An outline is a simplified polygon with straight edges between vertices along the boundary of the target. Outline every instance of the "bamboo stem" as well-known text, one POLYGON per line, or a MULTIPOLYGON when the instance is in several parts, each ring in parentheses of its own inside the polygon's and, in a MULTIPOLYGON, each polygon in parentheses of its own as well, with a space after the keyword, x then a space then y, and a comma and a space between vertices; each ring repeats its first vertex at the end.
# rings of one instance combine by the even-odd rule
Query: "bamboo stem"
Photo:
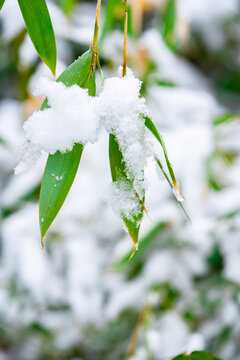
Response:
POLYGON ((125 9, 124 14, 124 40, 123 57, 123 62, 122 77, 126 76, 127 64, 127 45, 128 27, 128 11, 127 0, 124 0, 125 9))
POLYGON ((92 67, 96 67, 98 52, 98 44, 99 26, 100 20, 101 4, 101 0, 99 0, 97 1, 96 16, 95 21, 94 34, 92 46, 93 50, 92 65, 92 67))

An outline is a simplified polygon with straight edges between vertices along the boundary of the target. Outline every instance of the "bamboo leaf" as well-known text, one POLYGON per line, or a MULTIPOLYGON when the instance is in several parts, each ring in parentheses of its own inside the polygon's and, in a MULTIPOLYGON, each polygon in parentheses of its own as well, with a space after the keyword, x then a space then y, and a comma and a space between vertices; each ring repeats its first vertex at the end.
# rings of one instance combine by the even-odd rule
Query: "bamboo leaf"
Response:
MULTIPOLYGON (((168 183, 171 188, 172 189, 176 189, 180 194, 181 195, 177 181, 172 166, 168 157, 166 146, 154 123, 153 122, 149 117, 145 117, 145 125, 151 132, 160 144, 163 150, 164 155, 167 167, 169 172, 170 178, 164 169, 164 168, 160 160, 156 157, 155 158, 156 161, 159 167, 168 183)), ((185 215, 189 221, 190 222, 192 221, 191 220, 184 207, 182 203, 178 201, 179 206, 181 207, 185 215)))
POLYGON ((168 170, 174 186, 177 184, 177 181, 171 164, 169 160, 166 147, 164 142, 155 125, 152 120, 148 117, 145 117, 145 125, 152 133, 153 134, 160 144, 163 150, 165 159, 168 169, 168 170))
MULTIPOLYGON (((43 238, 62 206, 67 196, 76 175, 79 165, 83 150, 83 146, 79 144, 75 144, 72 150, 63 154, 58 151, 54 155, 49 155, 44 174, 41 188, 39 206, 39 212, 41 236, 43 238)), ((71 86, 75 84, 88 89, 90 95, 94 96, 96 91, 95 84, 95 78, 94 74, 91 70, 92 51, 89 51, 84 54, 64 71, 57 80, 62 82, 67 86, 71 86)), ((49 107, 46 99, 41 108, 41 111, 49 107)))
MULTIPOLYGON (((117 141, 114 135, 110 134, 109 141, 109 156, 111 172, 113 182, 123 181, 132 185, 130 181, 127 176, 125 168, 124 160, 117 141)), ((139 231, 140 229, 140 225, 143 215, 143 205, 137 193, 136 195, 137 201, 138 200, 142 210, 137 216, 133 216, 133 220, 129 220, 123 215, 121 216, 128 230, 129 234, 133 241, 135 245, 135 251, 137 248, 139 231)))
POLYGON ((5 0, 0 0, 0 10, 1 10, 4 4, 5 0))
POLYGON ((56 44, 55 37, 51 20, 45 0, 18 0, 19 6, 21 10, 27 30, 36 50, 41 58, 46 64, 50 69, 55 76, 56 64, 56 44))
MULTIPOLYGON (((169 178, 166 172, 165 171, 163 166, 160 160, 156 157, 155 158, 155 159, 159 167, 168 183, 172 190, 173 188, 174 187, 169 178)), ((189 222, 191 223, 191 220, 185 208, 182 203, 182 202, 177 201, 177 202, 182 209, 182 210, 184 213, 189 222)))
POLYGON ((75 144, 72 151, 63 154, 59 151, 54 154, 49 156, 45 170, 44 176, 41 188, 40 203, 40 221, 41 237, 43 238, 51 224, 54 219, 61 208, 71 187, 77 172, 83 150, 83 146, 79 144, 75 144))
POLYGON ((208 352, 202 351, 195 351, 190 354, 186 354, 186 353, 179 355, 178 356, 173 358, 172 360, 221 360, 220 358, 216 357, 208 352))

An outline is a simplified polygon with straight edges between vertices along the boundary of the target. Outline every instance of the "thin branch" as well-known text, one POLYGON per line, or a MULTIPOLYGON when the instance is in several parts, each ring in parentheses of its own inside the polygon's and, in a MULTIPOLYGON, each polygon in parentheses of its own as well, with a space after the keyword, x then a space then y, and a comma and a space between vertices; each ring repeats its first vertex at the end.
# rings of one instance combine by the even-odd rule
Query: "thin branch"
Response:
POLYGON ((98 44, 99 26, 100 20, 101 4, 101 0, 99 0, 97 1, 96 16, 95 21, 94 34, 93 41, 92 45, 91 45, 93 49, 92 66, 93 67, 95 68, 96 66, 98 54, 98 44))
POLYGON ((123 58, 123 62, 122 77, 126 76, 127 64, 127 45, 128 27, 128 9, 127 0, 124 0, 125 9, 124 14, 124 41, 123 58))

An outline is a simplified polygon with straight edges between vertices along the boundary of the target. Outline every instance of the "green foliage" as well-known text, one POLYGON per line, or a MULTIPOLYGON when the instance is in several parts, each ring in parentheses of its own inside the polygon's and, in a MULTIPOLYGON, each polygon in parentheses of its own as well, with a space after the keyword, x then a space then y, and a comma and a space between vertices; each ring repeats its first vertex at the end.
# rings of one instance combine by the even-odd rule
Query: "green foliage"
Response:
POLYGON ((26 26, 27 30, 32 41, 41 59, 45 62, 55 76, 56 66, 56 53, 57 55, 55 36, 47 6, 45 0, 18 0, 19 6, 21 10, 26 26))
POLYGON ((221 360, 220 358, 216 357, 213 355, 207 352, 203 351, 195 351, 190 354, 182 354, 178 356, 171 360, 221 360))
MULTIPOLYGON (((59 151, 52 155, 49 155, 44 174, 41 189, 39 205, 40 209, 39 215, 40 221, 41 236, 43 238, 62 206, 72 185, 78 169, 83 149, 82 144, 75 144, 72 150, 63 154, 59 151)), ((75 84, 88 89, 90 95, 94 96, 96 91, 95 86, 95 76, 91 69, 92 51, 89 51, 84 54, 61 74, 57 81, 63 82, 67 86, 71 86, 75 84)), ((47 100, 46 99, 41 109, 42 110, 48 108, 47 100)))
POLYGON ((163 36, 165 40, 165 41, 169 48, 175 51, 177 48, 176 28, 177 24, 177 1, 175 0, 167 0, 166 6, 166 10, 163 19, 163 36))
POLYGON ((0 10, 1 10, 4 4, 5 0, 0 0, 0 10))
MULTIPOLYGON (((110 134, 109 141, 109 156, 111 172, 113 182, 123 181, 132 185, 131 181, 129 180, 127 176, 124 162, 123 157, 116 139, 114 135, 110 134)), ((141 213, 134 217, 134 221, 127 219, 123 214, 121 216, 135 245, 138 243, 138 237, 140 226, 141 221, 143 216, 143 205, 137 193, 136 194, 136 198, 140 205, 142 209, 141 213)))
MULTIPOLYGON (((102 28, 101 33, 101 39, 99 40, 103 41, 107 35, 117 27, 119 27, 123 32, 124 28, 124 8, 120 0, 110 0, 106 2, 106 5, 104 9, 104 19, 102 28)), ((131 7, 128 6, 128 35, 133 35, 132 24, 132 20, 131 7)))
POLYGON ((153 122, 149 117, 145 117, 145 125, 151 132, 160 144, 163 150, 166 163, 168 170, 174 186, 175 186, 177 182, 176 179, 172 166, 169 160, 166 147, 164 142, 156 127, 153 122))
MULTIPOLYGON (((170 177, 170 179, 168 175, 164 169, 164 168, 161 162, 158 158, 155 158, 156 161, 158 165, 169 185, 172 189, 174 188, 179 192, 180 196, 182 196, 173 169, 168 156, 166 146, 161 135, 159 133, 155 125, 152 120, 148 117, 145 117, 145 125, 151 132, 160 144, 162 148, 164 155, 167 167, 170 177)), ((178 202, 184 213, 187 219, 191 222, 191 220, 188 215, 182 203, 178 201, 178 202)))
POLYGON ((213 119, 213 123, 215 126, 232 121, 236 119, 237 114, 231 111, 227 112, 218 116, 213 119))
POLYGON ((83 146, 80 144, 75 144, 72 151, 63 154, 59 151, 54 154, 49 156, 46 166, 43 180, 41 188, 39 216, 40 216, 40 221, 41 237, 43 238, 54 219, 62 206, 71 187, 76 175, 79 165, 83 150, 83 146))
POLYGON ((68 16, 70 16, 73 10, 74 10, 74 6, 76 5, 77 1, 78 0, 62 0, 60 1, 63 12, 68 16))

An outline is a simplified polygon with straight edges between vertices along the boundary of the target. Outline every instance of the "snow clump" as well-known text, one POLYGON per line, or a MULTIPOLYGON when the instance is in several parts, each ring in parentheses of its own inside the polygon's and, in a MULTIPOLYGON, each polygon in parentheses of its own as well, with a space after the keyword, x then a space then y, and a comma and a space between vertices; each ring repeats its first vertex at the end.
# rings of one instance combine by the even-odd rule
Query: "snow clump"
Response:
POLYGON ((142 200, 144 196, 145 185, 144 180, 144 169, 147 164, 147 158, 150 154, 144 121, 144 115, 149 115, 145 103, 145 99, 140 97, 140 91, 142 82, 133 75, 132 71, 128 68, 126 77, 113 77, 105 80, 102 92, 99 97, 99 112, 104 126, 107 132, 114 134, 121 150, 126 167, 127 178, 132 182, 135 190, 142 200))
POLYGON ((95 110, 94 101, 94 97, 88 96, 88 89, 83 89, 76 85, 67 88, 63 83, 52 81, 46 78, 42 78, 35 93, 37 95, 42 95, 47 97, 50 108, 41 111, 37 111, 28 119, 24 125, 24 129, 27 139, 42 150, 50 154, 54 154, 58 150, 63 153, 71 149, 75 143, 80 143, 84 145, 88 142, 93 143, 97 141, 99 120, 98 116, 95 110))
POLYGON ((130 182, 124 181, 118 181, 111 184, 108 194, 108 199, 113 211, 117 216, 125 218, 132 221, 136 220, 136 218, 141 212, 142 206, 132 187, 130 182))

